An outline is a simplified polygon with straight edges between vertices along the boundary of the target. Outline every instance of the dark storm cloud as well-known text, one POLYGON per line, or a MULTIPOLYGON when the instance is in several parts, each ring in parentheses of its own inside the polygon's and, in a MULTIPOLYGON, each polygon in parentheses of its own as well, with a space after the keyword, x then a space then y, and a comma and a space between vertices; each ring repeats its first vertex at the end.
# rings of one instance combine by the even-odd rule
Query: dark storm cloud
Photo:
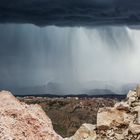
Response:
POLYGON ((1 0, 0 3, 0 22, 3 23, 31 23, 39 25, 49 25, 70 26, 78 26, 82 25, 83 26, 87 26, 107 24, 138 24, 140 20, 140 1, 138 0, 1 0))

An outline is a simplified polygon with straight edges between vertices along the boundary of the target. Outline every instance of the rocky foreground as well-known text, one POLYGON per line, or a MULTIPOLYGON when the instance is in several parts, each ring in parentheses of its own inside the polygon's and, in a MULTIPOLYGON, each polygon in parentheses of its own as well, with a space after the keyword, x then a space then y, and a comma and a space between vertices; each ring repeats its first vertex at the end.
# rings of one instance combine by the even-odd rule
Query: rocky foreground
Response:
POLYGON ((125 101, 119 102, 114 105, 114 107, 107 107, 101 108, 98 110, 97 117, 97 124, 95 125, 88 124, 84 124, 79 128, 75 134, 75 135, 70 138, 65 139, 68 140, 140 140, 140 86, 138 86, 135 91, 129 91, 129 92, 125 101))
POLYGON ((140 85, 133 91, 129 91, 125 101, 118 102, 112 107, 104 107, 99 109, 97 115, 97 125, 89 124, 83 124, 76 132, 72 137, 68 138, 63 138, 56 133, 53 128, 51 121, 39 105, 28 105, 16 99, 10 92, 4 91, 0 92, 0 140, 140 140, 140 85))
POLYGON ((81 125, 85 123, 96 124, 97 117, 97 113, 99 109, 99 108, 106 107, 112 107, 118 101, 117 99, 107 98, 99 97, 101 98, 89 97, 91 98, 83 97, 84 98, 76 97, 69 97, 65 98, 61 97, 56 98, 42 97, 26 96, 24 97, 18 97, 19 100, 28 104, 39 104, 43 109, 47 115, 51 119, 54 129, 57 133, 63 137, 69 137, 75 134, 75 132, 79 129, 81 125))
POLYGON ((39 105, 28 105, 16 99, 11 93, 6 91, 2 91, 1 93, 0 91, 0 140, 62 140, 62 138, 54 132, 51 121, 46 115, 42 109, 39 105))

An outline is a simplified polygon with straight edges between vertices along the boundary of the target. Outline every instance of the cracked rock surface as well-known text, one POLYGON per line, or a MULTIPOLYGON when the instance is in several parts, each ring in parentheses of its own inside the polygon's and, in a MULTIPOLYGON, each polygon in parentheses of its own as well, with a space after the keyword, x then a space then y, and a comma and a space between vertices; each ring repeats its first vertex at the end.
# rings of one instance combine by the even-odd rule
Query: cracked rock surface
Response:
POLYGON ((51 121, 47 116, 39 105, 28 105, 16 99, 10 92, 6 91, 1 91, 0 94, 0 140, 62 140, 61 136, 57 135, 53 129, 51 121))

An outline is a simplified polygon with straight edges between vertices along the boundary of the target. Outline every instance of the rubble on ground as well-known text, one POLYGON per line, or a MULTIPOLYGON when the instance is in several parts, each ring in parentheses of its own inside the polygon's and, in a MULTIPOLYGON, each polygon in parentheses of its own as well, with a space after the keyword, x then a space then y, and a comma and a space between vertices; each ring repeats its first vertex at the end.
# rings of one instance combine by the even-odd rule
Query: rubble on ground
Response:
POLYGON ((140 86, 139 84, 136 88, 136 90, 130 91, 129 92, 127 95, 126 100, 119 102, 114 105, 114 107, 107 107, 101 108, 98 110, 97 117, 97 124, 92 126, 92 128, 89 124, 85 124, 82 126, 80 128, 75 134, 75 135, 71 137, 66 139, 67 140, 140 140, 140 86), (84 127, 84 126, 86 126, 88 127, 84 127))

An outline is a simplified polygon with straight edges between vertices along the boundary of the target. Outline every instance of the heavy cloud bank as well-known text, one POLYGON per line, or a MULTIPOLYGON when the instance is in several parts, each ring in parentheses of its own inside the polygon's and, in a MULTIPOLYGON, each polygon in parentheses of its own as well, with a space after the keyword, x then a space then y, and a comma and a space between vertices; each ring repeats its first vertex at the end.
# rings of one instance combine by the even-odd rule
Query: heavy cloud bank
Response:
POLYGON ((127 24, 127 25, 134 24, 139 24, 140 20, 140 1, 138 0, 1 0, 0 3, 0 22, 3 23, 32 23, 41 26, 49 25, 68 26, 89 26, 98 25, 127 24))
POLYGON ((140 51, 139 46, 140 43, 139 38, 140 33, 138 24, 140 23, 140 0, 62 0, 1 0, 0 3, 0 75, 0 88, 17 87, 22 87, 42 85, 52 82, 60 83, 71 88, 77 87, 86 83, 92 83, 92 81, 98 82, 99 81, 109 81, 114 82, 119 81, 119 83, 138 82, 140 81, 139 76, 140 66, 139 68, 140 59, 139 55, 140 51), (131 29, 129 28, 131 24, 131 29))

